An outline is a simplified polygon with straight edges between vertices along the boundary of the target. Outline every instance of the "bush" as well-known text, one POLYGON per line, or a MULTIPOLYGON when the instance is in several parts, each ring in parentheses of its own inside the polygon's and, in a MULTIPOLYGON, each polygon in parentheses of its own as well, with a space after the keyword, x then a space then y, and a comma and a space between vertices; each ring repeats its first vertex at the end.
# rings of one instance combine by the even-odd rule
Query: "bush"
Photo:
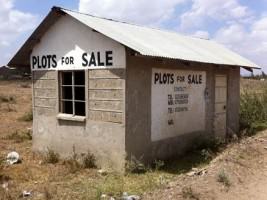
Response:
POLYGON ((44 158, 44 162, 47 163, 49 163, 54 164, 59 162, 59 158, 60 158, 59 154, 54 151, 53 150, 48 148, 48 149, 44 158))
POLYGON ((78 156, 78 155, 75 150, 75 148, 73 145, 73 155, 70 157, 64 160, 63 164, 67 166, 70 172, 70 173, 74 173, 80 170, 81 168, 82 170, 82 166, 78 159, 79 159, 78 156))
POLYGON ((88 153, 84 155, 82 159, 83 163, 83 167, 86 168, 96 168, 96 159, 94 155, 92 153, 88 152, 88 153))
POLYGON ((126 171, 130 173, 136 173, 138 174, 147 172, 148 169, 146 167, 142 162, 140 158, 139 160, 137 159, 133 156, 132 156, 130 160, 127 161, 126 166, 126 171))
POLYGON ((81 164, 76 157, 71 157, 66 159, 65 159, 63 163, 68 169, 70 173, 75 173, 80 170, 82 169, 82 165, 81 164))
POLYGON ((64 160, 63 164, 67 166, 70 172, 71 173, 75 173, 80 170, 82 169, 89 168, 96 168, 96 161, 95 157, 92 153, 88 152, 87 154, 78 155, 75 151, 75 147, 73 147, 73 155, 70 157, 64 160))
POLYGON ((222 171, 220 171, 217 177, 217 181, 223 184, 227 187, 231 187, 229 186, 231 185, 229 177, 224 171, 223 169, 222 171))
POLYGON ((249 92, 245 92, 241 94, 240 101, 240 128, 242 134, 249 135, 249 136, 254 134, 258 131, 263 130, 267 128, 267 89, 266 89, 261 93, 249 92))
POLYGON ((33 116, 32 109, 30 112, 26 113, 21 117, 18 119, 21 121, 29 122, 33 120, 33 116))
POLYGON ((165 162, 161 160, 155 160, 153 163, 153 168, 154 166, 155 170, 160 170, 164 168, 165 164, 165 162))

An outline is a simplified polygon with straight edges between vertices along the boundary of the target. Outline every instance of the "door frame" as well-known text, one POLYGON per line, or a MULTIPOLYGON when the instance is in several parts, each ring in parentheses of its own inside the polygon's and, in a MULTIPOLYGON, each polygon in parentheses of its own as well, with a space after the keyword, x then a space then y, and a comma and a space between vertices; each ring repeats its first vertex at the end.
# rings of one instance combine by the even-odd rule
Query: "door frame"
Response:
POLYGON ((213 117, 214 115, 213 122, 213 132, 215 136, 216 137, 220 137, 223 135, 216 134, 215 124, 216 106, 216 77, 218 76, 222 76, 226 77, 226 100, 225 107, 226 105, 225 112, 225 132, 222 139, 223 139, 227 136, 228 132, 227 128, 228 122, 228 102, 229 86, 229 77, 228 73, 224 72, 217 71, 217 73, 215 70, 214 77, 214 93, 213 112, 213 117))

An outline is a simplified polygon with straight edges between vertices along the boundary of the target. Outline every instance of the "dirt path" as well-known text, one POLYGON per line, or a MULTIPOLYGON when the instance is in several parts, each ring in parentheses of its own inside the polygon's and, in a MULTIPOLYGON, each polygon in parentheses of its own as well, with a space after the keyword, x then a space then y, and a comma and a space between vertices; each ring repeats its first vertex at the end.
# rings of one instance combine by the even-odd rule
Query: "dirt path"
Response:
POLYGON ((265 131, 252 138, 248 138, 239 143, 233 144, 219 156, 214 160, 205 169, 207 173, 203 175, 195 175, 191 176, 187 175, 182 175, 162 189, 154 192, 145 194, 144 199, 201 199, 236 200, 266 200, 267 198, 267 131, 265 131), (221 182, 218 181, 219 174, 221 174, 224 173, 225 180, 221 182), (227 181, 229 182, 229 186, 227 186, 227 181))

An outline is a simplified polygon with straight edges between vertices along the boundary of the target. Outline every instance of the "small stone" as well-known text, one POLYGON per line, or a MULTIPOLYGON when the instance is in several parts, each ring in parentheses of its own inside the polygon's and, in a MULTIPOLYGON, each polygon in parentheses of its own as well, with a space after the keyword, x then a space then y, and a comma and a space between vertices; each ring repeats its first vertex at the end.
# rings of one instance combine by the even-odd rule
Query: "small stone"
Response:
POLYGON ((140 196, 136 195, 131 195, 127 197, 126 200, 140 200, 141 199, 140 196))
POLYGON ((2 186, 2 188, 6 190, 7 192, 8 190, 8 184, 9 186, 8 182, 3 182, 1 186, 2 186))
POLYGON ((8 153, 6 160, 7 158, 6 162, 10 165, 14 165, 12 164, 18 163, 19 159, 19 154, 17 152, 13 151, 13 152, 8 153))
POLYGON ((31 196, 31 192, 27 191, 23 191, 22 193, 22 197, 25 198, 26 197, 30 197, 31 196))
POLYGON ((128 195, 128 193, 127 192, 123 192, 122 199, 123 200, 140 200, 141 199, 140 196, 136 195, 128 195))
POLYGON ((197 173, 195 171, 191 171, 186 174, 188 176, 193 176, 197 173))
POLYGON ((107 175, 107 171, 102 169, 98 170, 98 172, 99 174, 104 176, 107 175))

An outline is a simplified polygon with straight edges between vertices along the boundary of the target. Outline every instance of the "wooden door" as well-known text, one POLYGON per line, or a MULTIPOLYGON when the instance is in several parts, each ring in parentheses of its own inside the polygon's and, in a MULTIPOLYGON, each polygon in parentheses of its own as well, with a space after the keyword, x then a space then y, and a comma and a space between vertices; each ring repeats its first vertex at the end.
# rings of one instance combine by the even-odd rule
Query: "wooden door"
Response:
POLYGON ((216 137, 224 138, 226 135, 227 112, 227 76, 225 75, 221 75, 217 74, 216 76, 215 74, 215 107, 214 126, 214 132, 216 137))

